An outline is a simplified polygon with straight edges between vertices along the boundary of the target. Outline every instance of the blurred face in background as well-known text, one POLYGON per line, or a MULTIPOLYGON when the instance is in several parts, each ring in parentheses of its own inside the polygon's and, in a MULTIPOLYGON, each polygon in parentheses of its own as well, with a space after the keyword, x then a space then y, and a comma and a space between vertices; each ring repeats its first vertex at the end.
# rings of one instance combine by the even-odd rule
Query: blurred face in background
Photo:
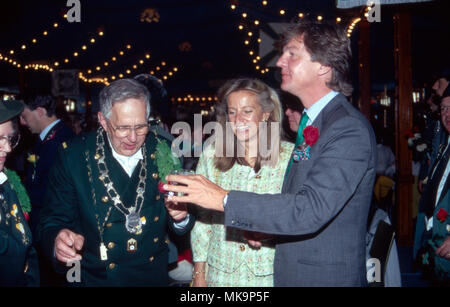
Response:
POLYGON ((299 127, 299 125, 301 118, 301 113, 288 107, 285 112, 286 117, 287 116, 289 124, 290 129, 295 132, 297 132, 299 127))
POLYGON ((20 118, 20 123, 25 126, 30 130, 32 134, 38 134, 44 129, 41 127, 41 123, 40 118, 42 117, 42 113, 46 111, 44 109, 39 107, 34 110, 29 109, 31 108, 25 107, 23 112, 21 113, 20 118))

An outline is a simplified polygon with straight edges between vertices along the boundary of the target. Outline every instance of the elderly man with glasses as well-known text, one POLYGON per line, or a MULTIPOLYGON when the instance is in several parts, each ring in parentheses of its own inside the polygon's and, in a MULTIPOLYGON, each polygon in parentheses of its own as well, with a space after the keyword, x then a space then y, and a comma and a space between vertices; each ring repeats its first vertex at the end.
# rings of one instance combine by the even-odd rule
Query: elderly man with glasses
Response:
POLYGON ((78 277, 75 271, 68 271, 66 275, 68 283, 77 286, 168 286, 168 259, 167 232, 169 227, 178 235, 190 230, 194 219, 185 212, 183 204, 164 206, 164 197, 157 188, 158 184, 170 169, 177 168, 179 163, 177 159, 170 155, 170 144, 156 134, 149 131, 148 118, 150 111, 150 95, 146 87, 131 79, 122 79, 111 83, 100 92, 99 129, 84 136, 77 137, 62 145, 50 175, 46 197, 46 206, 42 212, 40 228, 41 242, 48 255, 54 257, 55 267, 59 270, 65 267, 70 269, 74 263, 80 263, 81 273, 78 277))

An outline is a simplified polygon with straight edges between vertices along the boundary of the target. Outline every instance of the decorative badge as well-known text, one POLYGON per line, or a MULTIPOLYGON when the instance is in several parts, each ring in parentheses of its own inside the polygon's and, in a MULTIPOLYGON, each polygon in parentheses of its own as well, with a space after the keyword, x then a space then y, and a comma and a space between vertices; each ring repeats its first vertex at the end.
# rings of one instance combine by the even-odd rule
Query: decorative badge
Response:
POLYGON ((133 253, 137 251, 137 241, 134 239, 132 238, 127 241, 127 251, 131 253, 133 253))

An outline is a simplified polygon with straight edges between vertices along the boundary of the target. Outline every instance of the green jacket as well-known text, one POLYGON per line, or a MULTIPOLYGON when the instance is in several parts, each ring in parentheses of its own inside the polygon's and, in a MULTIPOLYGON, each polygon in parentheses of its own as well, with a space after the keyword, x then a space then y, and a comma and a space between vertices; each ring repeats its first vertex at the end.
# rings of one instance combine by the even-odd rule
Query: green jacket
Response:
MULTIPOLYGON (((131 234, 125 229, 125 216, 113 207, 104 227, 104 243, 107 248, 108 259, 103 262, 100 258, 100 238, 96 214, 101 226, 113 202, 108 198, 105 186, 99 179, 99 171, 95 157, 96 147, 96 131, 77 138, 62 144, 50 174, 46 197, 42 211, 40 224, 41 244, 49 257, 54 257, 54 240, 61 229, 67 228, 85 237, 81 266, 81 282, 71 284, 77 286, 168 286, 168 247, 167 232, 170 227, 176 234, 183 234, 173 227, 173 223, 165 208, 162 195, 156 187, 160 179, 155 162, 157 141, 164 141, 150 132, 145 143, 147 154, 147 178, 143 204, 140 216, 146 218, 141 235, 131 234), (131 238, 137 241, 137 249, 132 252, 127 249, 127 243, 131 238), (93 184, 93 190, 90 183, 90 177, 93 184)), ((113 156, 105 133, 105 159, 111 179, 123 202, 128 207, 134 203, 141 165, 139 162, 130 178, 113 156)), ((192 228, 193 217, 183 233, 192 228)))
POLYGON ((39 286, 39 271, 38 260, 36 251, 31 244, 32 240, 31 232, 25 219, 16 194, 7 181, 0 186, 0 286, 39 286))

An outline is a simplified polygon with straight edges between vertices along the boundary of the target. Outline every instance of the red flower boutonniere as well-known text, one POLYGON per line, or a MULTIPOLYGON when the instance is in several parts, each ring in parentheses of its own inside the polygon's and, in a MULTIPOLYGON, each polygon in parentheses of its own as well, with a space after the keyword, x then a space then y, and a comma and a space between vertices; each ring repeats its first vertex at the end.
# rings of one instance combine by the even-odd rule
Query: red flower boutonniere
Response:
POLYGON ((319 131, 317 127, 312 126, 308 126, 304 128, 303 133, 304 138, 305 142, 308 146, 312 146, 317 142, 319 135, 319 131))
POLYGON ((444 223, 448 215, 448 213, 445 209, 441 208, 438 212, 437 214, 437 218, 440 222, 444 223))

